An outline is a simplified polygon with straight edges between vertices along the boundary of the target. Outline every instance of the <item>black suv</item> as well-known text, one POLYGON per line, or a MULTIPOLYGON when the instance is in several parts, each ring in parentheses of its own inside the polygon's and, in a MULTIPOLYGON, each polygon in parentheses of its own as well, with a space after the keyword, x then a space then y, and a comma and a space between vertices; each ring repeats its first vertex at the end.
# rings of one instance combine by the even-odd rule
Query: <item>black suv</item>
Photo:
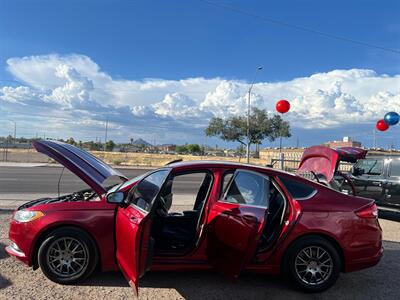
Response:
POLYGON ((369 156, 364 159, 358 160, 352 170, 350 177, 354 184, 357 196, 371 198, 376 200, 377 205, 382 206, 396 208, 400 208, 400 156, 369 156))

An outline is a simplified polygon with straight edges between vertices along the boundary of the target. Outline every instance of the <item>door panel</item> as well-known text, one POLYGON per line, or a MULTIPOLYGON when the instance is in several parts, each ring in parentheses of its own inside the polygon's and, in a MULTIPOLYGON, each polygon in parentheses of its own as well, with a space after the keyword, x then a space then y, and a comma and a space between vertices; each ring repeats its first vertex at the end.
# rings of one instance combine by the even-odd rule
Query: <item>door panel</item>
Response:
MULTIPOLYGON (((144 261, 146 261, 148 251, 143 251, 141 254, 140 247, 143 228, 146 221, 146 213, 142 212, 138 209, 133 208, 130 204, 128 207, 122 208, 123 207, 118 208, 116 216, 116 257, 120 268, 123 272, 130 285, 133 289, 136 296, 138 292, 138 279, 145 270, 145 266, 144 261)), ((149 240, 149 236, 145 236, 144 243, 145 249, 148 249, 149 240)))
POLYGON ((152 257, 152 240, 150 236, 152 221, 151 217, 153 209, 157 205, 156 200, 160 190, 170 172, 170 169, 161 169, 150 174, 144 178, 134 187, 131 190, 125 199, 127 206, 117 208, 115 224, 116 252, 117 261, 121 269, 136 295, 138 294, 138 279, 143 275, 150 265, 152 257))
POLYGON ((208 233, 209 241, 207 253, 210 261, 217 269, 231 278, 237 278, 245 264, 250 260, 257 247, 258 241, 261 235, 267 212, 266 208, 247 206, 228 203, 218 202, 211 207, 208 223, 208 233))
POLYGON ((400 159, 394 159, 390 161, 390 162, 387 182, 385 186, 385 204, 391 205, 394 206, 400 206, 400 159))
POLYGON ((369 158, 367 159, 359 160, 354 168, 358 169, 359 175, 350 177, 353 181, 356 191, 356 195, 363 197, 370 198, 375 200, 380 201, 384 200, 384 185, 386 178, 386 169, 384 160, 381 158, 369 158))
POLYGON ((215 202, 211 207, 207 223, 207 232, 208 240, 207 253, 210 263, 217 269, 232 279, 236 279, 245 265, 250 261, 255 252, 265 223, 268 210, 268 194, 267 185, 269 182, 268 178, 260 174, 244 171, 238 171, 227 190, 226 194, 221 201, 215 202), (247 204, 255 201, 260 204, 262 201, 265 205, 247 204))

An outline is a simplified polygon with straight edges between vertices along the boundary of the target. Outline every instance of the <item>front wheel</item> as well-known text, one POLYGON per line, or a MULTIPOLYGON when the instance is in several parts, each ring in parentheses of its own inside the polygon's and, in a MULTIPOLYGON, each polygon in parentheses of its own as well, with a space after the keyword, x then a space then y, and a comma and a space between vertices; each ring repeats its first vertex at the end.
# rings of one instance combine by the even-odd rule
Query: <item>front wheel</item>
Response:
POLYGON ((41 245, 38 252, 38 260, 40 268, 46 277, 55 282, 63 284, 73 284, 81 281, 88 277, 94 270, 97 262, 97 258, 95 246, 90 237, 87 233, 79 229, 70 227, 66 227, 57 229, 50 233, 41 245))
POLYGON ((311 236, 309 237, 301 238, 292 245, 285 258, 285 268, 288 276, 291 281, 296 287, 309 292, 321 292, 333 286, 339 276, 341 263, 339 254, 333 245, 325 239, 315 236, 311 236))

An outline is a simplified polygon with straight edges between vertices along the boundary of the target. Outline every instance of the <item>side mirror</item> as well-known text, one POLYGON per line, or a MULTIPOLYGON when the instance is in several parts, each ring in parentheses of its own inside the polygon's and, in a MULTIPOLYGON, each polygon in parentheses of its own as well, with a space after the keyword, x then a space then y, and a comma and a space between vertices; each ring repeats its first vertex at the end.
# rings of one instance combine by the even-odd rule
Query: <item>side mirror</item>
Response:
POLYGON ((125 196, 123 192, 112 192, 106 196, 107 203, 114 204, 120 204, 124 202, 125 196))

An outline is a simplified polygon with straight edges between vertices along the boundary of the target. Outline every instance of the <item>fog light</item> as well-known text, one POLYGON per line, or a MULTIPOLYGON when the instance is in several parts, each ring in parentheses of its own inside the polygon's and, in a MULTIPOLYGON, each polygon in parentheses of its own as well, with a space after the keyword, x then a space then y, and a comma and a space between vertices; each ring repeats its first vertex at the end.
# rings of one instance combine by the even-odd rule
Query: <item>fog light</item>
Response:
POLYGON ((24 252, 18 247, 18 245, 14 242, 13 241, 9 247, 11 248, 12 252, 13 252, 19 256, 25 257, 23 256, 25 256, 24 252))

